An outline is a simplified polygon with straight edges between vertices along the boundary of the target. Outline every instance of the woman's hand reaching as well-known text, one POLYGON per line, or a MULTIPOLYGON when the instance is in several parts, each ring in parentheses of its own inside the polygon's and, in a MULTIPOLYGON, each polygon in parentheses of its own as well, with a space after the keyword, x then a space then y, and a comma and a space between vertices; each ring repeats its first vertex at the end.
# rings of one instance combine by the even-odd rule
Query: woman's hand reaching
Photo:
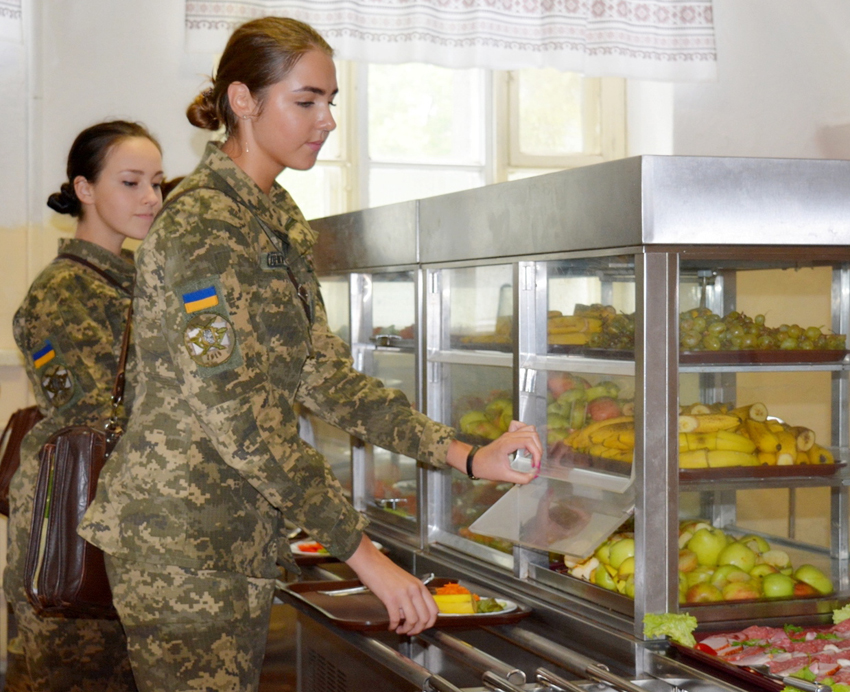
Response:
POLYGON ((360 579, 381 601, 387 609, 390 622, 388 629, 402 635, 415 635, 433 626, 437 618, 438 608, 426 586, 418 579, 395 564, 375 547, 370 539, 364 534, 359 547, 346 563, 353 569, 360 579))
MULTIPOLYGON (((525 424, 519 421, 512 421, 507 432, 489 444, 480 448, 474 455, 472 470, 475 477, 486 480, 525 484, 536 478, 539 472, 543 451, 542 444, 535 426, 525 424), (532 457, 532 470, 527 473, 516 471, 510 467, 510 455, 519 450, 524 450, 532 457)), ((450 446, 447 458, 448 464, 465 474, 467 470, 467 457, 471 448, 470 445, 454 440, 450 446)))

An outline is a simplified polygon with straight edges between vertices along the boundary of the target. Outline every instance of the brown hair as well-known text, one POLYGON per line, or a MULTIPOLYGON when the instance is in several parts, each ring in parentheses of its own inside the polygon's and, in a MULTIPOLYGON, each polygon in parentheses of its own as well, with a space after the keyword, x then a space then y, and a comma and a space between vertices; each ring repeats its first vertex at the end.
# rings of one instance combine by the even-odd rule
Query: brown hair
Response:
POLYGON ((212 87, 199 94, 187 109, 187 119, 195 126, 203 129, 216 130, 224 124, 227 135, 237 130, 237 119, 230 106, 227 90, 232 82, 244 83, 261 106, 267 89, 284 78, 303 55, 311 50, 320 50, 331 57, 334 51, 317 31, 308 25, 295 19, 278 17, 265 17, 247 22, 236 29, 228 41, 219 63, 212 87))
POLYGON ((160 144, 144 126, 139 123, 117 120, 96 124, 84 130, 77 136, 70 149, 66 167, 67 181, 62 184, 59 192, 52 193, 48 198, 47 203, 50 208, 61 214, 68 214, 78 218, 82 217, 82 205, 76 194, 73 181, 80 175, 91 183, 97 182, 109 153, 114 146, 126 139, 138 137, 149 139, 162 152, 160 144))

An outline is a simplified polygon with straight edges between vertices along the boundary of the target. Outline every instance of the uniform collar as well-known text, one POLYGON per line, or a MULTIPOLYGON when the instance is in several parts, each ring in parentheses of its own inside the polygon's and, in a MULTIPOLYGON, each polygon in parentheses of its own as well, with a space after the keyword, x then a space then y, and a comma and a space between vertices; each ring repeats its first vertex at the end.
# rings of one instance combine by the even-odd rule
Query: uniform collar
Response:
POLYGON ((119 257, 96 243, 76 238, 61 238, 58 244, 58 253, 75 255, 89 262, 108 274, 122 285, 128 293, 132 293, 135 279, 135 267, 133 261, 133 253, 123 248, 119 257))
POLYGON ((264 193, 248 174, 238 167, 230 157, 221 150, 220 143, 212 141, 207 143, 201 166, 207 168, 224 183, 255 214, 272 227, 288 235, 293 225, 297 225, 301 235, 310 246, 316 237, 287 191, 275 181, 268 195, 264 193))

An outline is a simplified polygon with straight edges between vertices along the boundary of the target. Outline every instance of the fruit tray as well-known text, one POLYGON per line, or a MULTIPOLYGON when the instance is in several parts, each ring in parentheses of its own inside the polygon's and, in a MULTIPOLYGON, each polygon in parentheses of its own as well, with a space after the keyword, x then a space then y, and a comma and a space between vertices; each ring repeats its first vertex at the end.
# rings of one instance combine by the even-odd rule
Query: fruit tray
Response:
POLYGON ((785 466, 745 466, 721 468, 691 469, 680 469, 679 474, 680 482, 694 481, 730 479, 744 479, 755 478, 762 479, 808 477, 816 476, 820 477, 834 475, 846 465, 842 462, 819 465, 806 464, 785 466))
POLYGON ((377 335, 369 338, 370 341, 378 347, 386 348, 387 347, 409 350, 414 348, 416 344, 415 340, 411 339, 405 339, 395 335, 377 335))
MULTIPOLYGON (((834 475, 846 465, 843 461, 832 464, 814 465, 766 466, 745 466, 718 468, 690 469, 679 469, 679 478, 681 482, 693 482, 732 479, 772 479, 806 477, 822 477, 834 475)), ((560 460, 562 466, 592 469, 625 476, 631 475, 632 463, 607 459, 576 451, 566 445, 559 444, 549 450, 550 464, 557 466, 560 460)))
MULTIPOLYGON (((679 362, 685 364, 766 364, 825 363, 842 361, 850 351, 844 350, 738 350, 736 351, 680 351, 679 362)), ((548 352, 552 354, 570 355, 615 360, 634 360, 634 351, 630 349, 608 349, 569 345, 549 345, 548 352)))
POLYGON ((464 337, 454 335, 450 337, 450 348, 457 350, 478 350, 495 351, 509 353, 513 351, 513 343, 487 342, 476 342, 464 341, 464 337))
POLYGON ((686 364, 778 364, 840 362, 847 356, 848 350, 739 350, 737 351, 681 351, 679 361, 686 364))
POLYGON ((563 443, 558 443, 549 448, 548 459, 549 465, 555 467, 560 466, 568 468, 584 468, 601 471, 624 476, 630 476, 632 471, 632 463, 603 458, 578 451, 563 443))
MULTIPOLYGON (((770 692, 780 692, 786 687, 783 682, 766 676, 752 669, 735 665, 713 655, 670 640, 670 645, 679 652, 687 657, 697 660, 718 671, 770 692)), ((695 633, 695 638, 699 640, 708 636, 695 633)))
MULTIPOLYGON (((361 586, 361 581, 356 580, 296 582, 288 584, 280 590, 293 599, 317 611, 341 629, 368 632, 387 631, 389 620, 383 603, 371 592, 342 596, 333 596, 319 592, 361 586)), ((498 625, 512 624, 526 617, 531 613, 531 609, 520 603, 508 600, 482 587, 466 584, 469 589, 483 597, 492 597, 505 604, 504 611, 464 615, 448 614, 439 614, 435 626, 440 628, 457 627, 465 628, 498 625)), ((429 586, 434 588, 456 580, 445 578, 438 578, 431 581, 429 586)))

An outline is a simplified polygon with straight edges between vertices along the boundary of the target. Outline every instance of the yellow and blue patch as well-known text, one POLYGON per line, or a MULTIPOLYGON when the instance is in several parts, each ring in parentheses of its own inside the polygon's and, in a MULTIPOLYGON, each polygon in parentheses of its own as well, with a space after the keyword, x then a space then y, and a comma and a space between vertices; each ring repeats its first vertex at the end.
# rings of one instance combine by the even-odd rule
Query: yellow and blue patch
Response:
POLYGON ((210 286, 184 294, 182 296, 185 311, 189 314, 205 309, 217 306, 219 304, 219 300, 215 286, 211 285, 210 286))
POLYGON ((56 353, 50 341, 46 341, 44 346, 32 354, 32 358, 34 366, 37 369, 51 361, 56 355, 56 353))

